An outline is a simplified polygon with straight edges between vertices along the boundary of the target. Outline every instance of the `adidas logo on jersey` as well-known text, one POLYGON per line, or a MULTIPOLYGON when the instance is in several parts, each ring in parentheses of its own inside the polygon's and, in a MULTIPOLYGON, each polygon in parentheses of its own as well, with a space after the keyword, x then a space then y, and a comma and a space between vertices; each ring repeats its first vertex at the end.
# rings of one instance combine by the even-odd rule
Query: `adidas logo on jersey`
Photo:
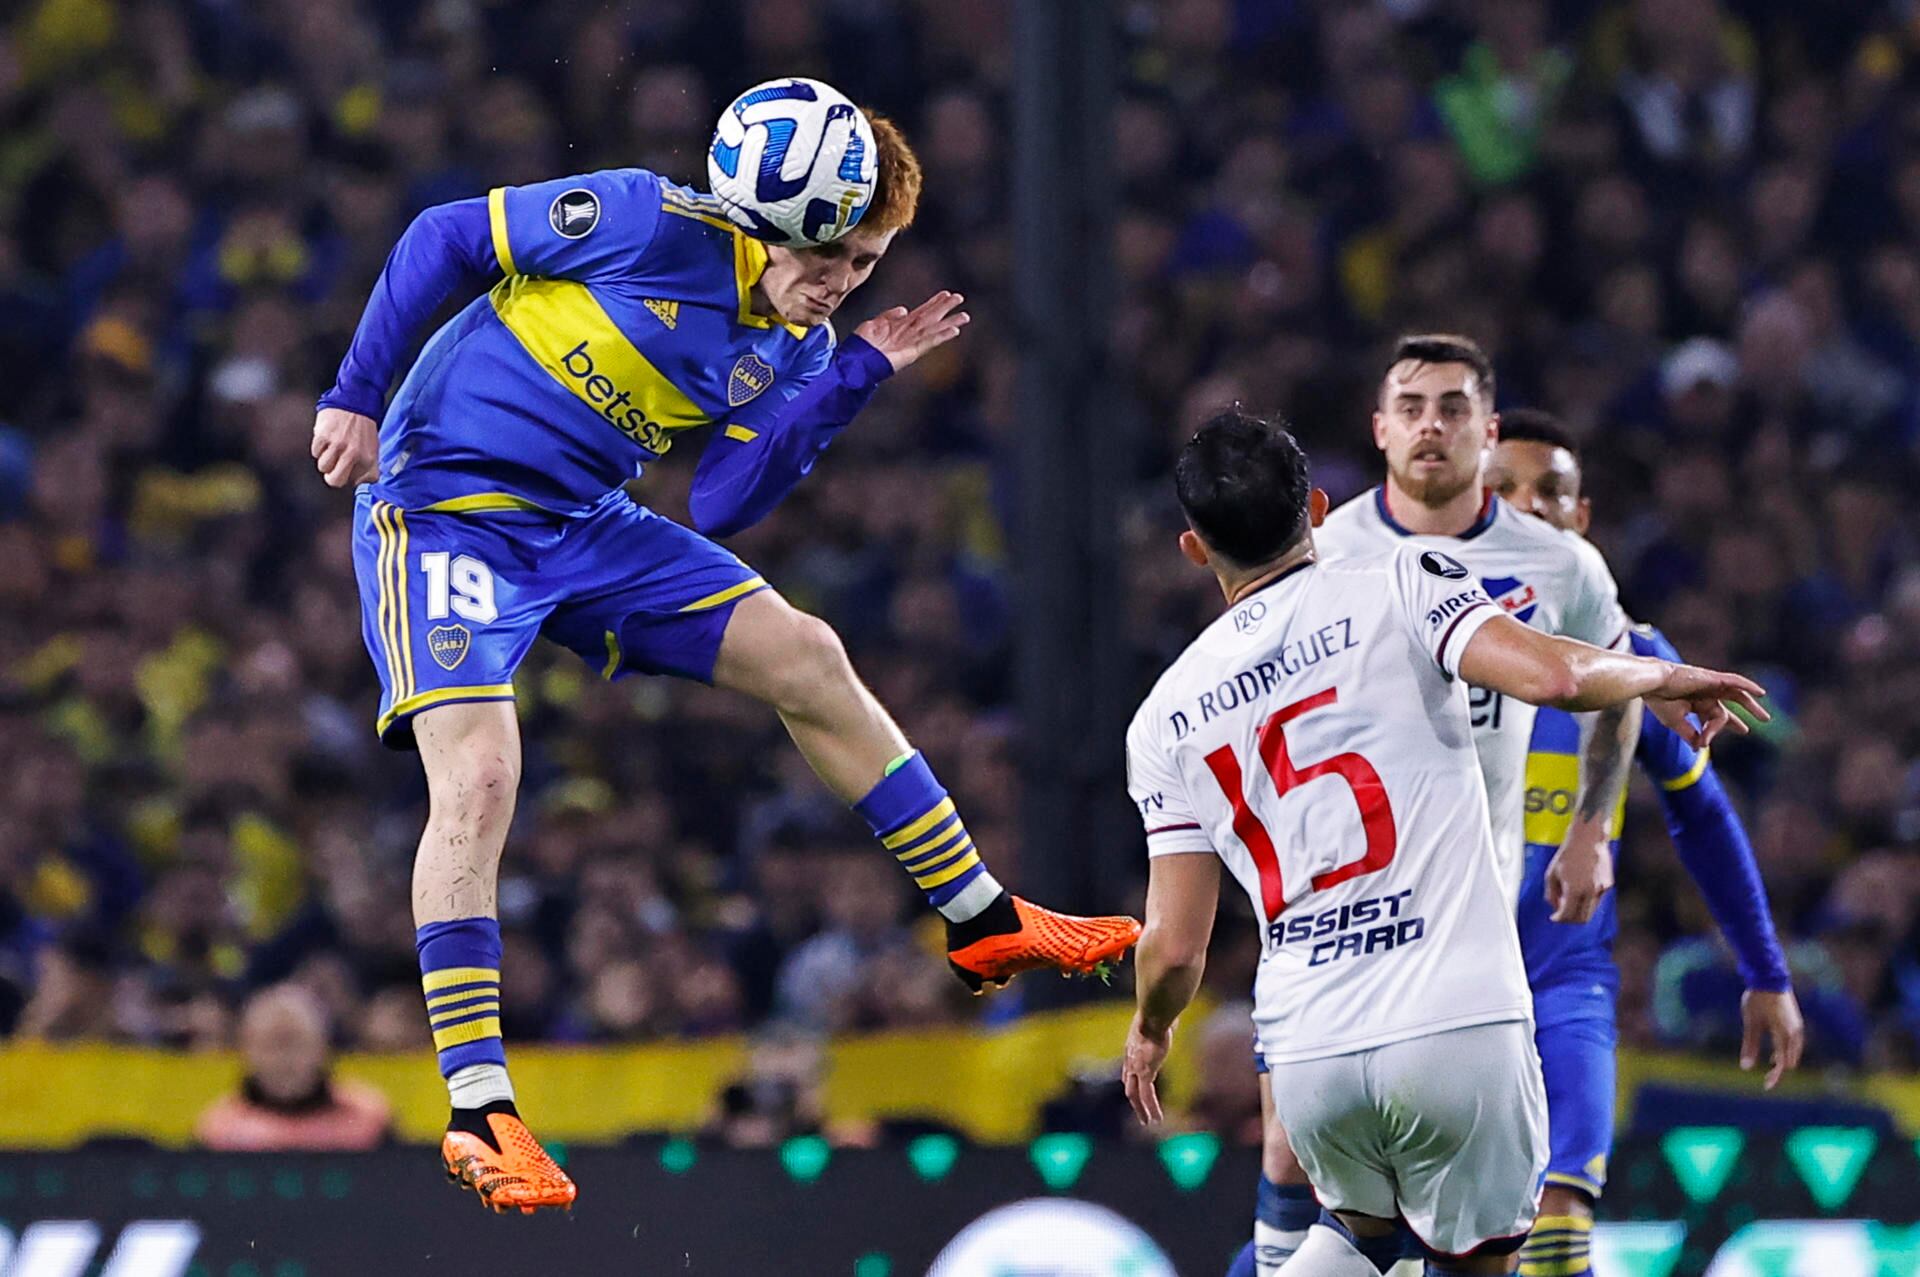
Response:
POLYGON ((643 305, 649 311, 669 330, 676 330, 680 303, 676 300, 643 299, 643 305))

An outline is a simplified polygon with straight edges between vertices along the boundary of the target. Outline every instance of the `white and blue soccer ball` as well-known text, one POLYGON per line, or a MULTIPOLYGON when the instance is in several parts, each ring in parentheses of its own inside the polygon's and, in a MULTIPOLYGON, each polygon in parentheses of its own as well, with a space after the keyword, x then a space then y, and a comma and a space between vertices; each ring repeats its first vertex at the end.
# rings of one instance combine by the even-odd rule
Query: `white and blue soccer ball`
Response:
POLYGON ((799 247, 828 243, 851 231, 871 203, 877 184, 877 149, 869 122, 848 98, 824 82, 796 77, 765 82, 742 93, 720 114, 708 155, 710 189, 730 219, 755 237, 776 244, 799 247))

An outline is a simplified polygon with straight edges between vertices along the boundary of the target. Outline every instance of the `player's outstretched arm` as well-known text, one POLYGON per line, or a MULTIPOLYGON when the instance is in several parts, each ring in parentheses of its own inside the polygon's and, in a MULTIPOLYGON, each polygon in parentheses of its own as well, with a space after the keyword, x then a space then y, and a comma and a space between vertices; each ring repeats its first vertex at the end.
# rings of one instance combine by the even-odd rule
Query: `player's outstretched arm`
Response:
POLYGON ((1141 1123, 1159 1122, 1163 1115, 1155 1083, 1170 1046, 1174 1024, 1199 990, 1220 891, 1220 860, 1212 852, 1157 855, 1151 861, 1145 925, 1136 952, 1137 1011, 1127 1037, 1122 1073, 1124 1089, 1141 1123))
POLYGON ((1468 641, 1459 661, 1459 675, 1471 684, 1492 689, 1528 702, 1577 712, 1592 710, 1642 697, 1656 718, 1698 749, 1727 727, 1746 733, 1746 724, 1729 712, 1727 701, 1738 705, 1751 716, 1765 722, 1771 715, 1758 703, 1765 690, 1743 676, 1604 650, 1573 640, 1540 633, 1509 617, 1499 616, 1479 627, 1468 641))
POLYGON ((711 439, 697 469, 688 509, 697 529, 718 538, 737 533, 767 517, 808 472, 837 435, 869 401, 882 380, 957 337, 970 318, 960 307, 962 295, 943 290, 911 312, 898 306, 856 327, 853 337, 835 350, 830 361, 789 399, 762 410, 765 415, 742 415, 711 439))

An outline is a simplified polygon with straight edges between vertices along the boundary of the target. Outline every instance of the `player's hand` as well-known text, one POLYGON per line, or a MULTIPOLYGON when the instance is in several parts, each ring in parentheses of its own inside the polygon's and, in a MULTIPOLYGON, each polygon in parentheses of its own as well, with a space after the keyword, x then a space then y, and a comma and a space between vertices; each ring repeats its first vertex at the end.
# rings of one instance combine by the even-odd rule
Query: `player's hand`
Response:
POLYGON ((964 299, 959 293, 941 290, 911 312, 903 307, 895 307, 875 316, 856 328, 855 333, 886 356, 896 372, 906 369, 927 353, 956 338, 971 318, 967 313, 957 309, 964 299))
POLYGON ((1590 921, 1603 897, 1614 886, 1614 866, 1603 821, 1575 821, 1564 842, 1549 864, 1545 876, 1545 897, 1553 910, 1552 921, 1559 923, 1583 924, 1590 921))
POLYGON ((329 486, 339 488, 372 481, 378 477, 378 425, 372 418, 343 409, 322 407, 316 415, 311 449, 317 468, 329 486))
POLYGON ((1729 701, 1759 722, 1769 721, 1771 716, 1758 700, 1766 694, 1763 687, 1739 675, 1687 665, 1672 665, 1662 686, 1645 697, 1645 704, 1658 720, 1696 749, 1705 749, 1722 730, 1729 728, 1742 735, 1750 731, 1744 721, 1729 711, 1729 701), (1698 719, 1698 728, 1687 718, 1690 713, 1698 719))
POLYGON ((1156 1081, 1170 1047, 1172 1034, 1171 1026, 1157 1036, 1146 1031, 1137 1013, 1128 1031, 1122 1069, 1122 1079, 1126 1095, 1139 1121, 1145 1126, 1157 1123, 1165 1117, 1157 1093, 1156 1081))
POLYGON ((1805 1042, 1804 1020, 1792 990, 1777 992, 1749 990, 1742 994, 1741 1011, 1743 1035, 1740 1053, 1740 1068, 1751 1071, 1759 1061, 1764 1037, 1771 1037, 1773 1045, 1772 1064, 1766 1076, 1764 1089, 1773 1090, 1785 1072, 1799 1065, 1805 1042))

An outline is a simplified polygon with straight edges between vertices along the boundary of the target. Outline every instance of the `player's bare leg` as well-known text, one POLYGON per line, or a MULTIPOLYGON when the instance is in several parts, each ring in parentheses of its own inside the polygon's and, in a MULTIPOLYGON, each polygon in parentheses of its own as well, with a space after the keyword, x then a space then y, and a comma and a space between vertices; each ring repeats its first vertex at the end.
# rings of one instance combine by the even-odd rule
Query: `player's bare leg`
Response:
POLYGON ((445 704, 422 712, 412 721, 429 788, 429 818, 416 855, 412 891, 417 940, 430 1024, 454 1111, 442 1145, 443 1164, 450 1178, 474 1190, 495 1211, 571 1206, 577 1190, 519 1119, 506 1069, 500 1026, 500 939, 496 911, 498 865, 515 806, 521 766, 520 735, 512 701, 445 704))
POLYGON ((1564 1184, 1549 1183, 1542 1193, 1539 1214, 1533 1229, 1518 1255, 1524 1267, 1531 1260, 1538 1261, 1539 1269, 1570 1277, 1591 1272, 1591 1240, 1594 1217, 1593 1199, 1585 1190, 1564 1184))
POLYGON ((1263 1139, 1260 1183, 1258 1187, 1253 1235, 1246 1270, 1260 1277, 1274 1277, 1302 1245, 1320 1210, 1309 1182, 1274 1111, 1273 1094, 1264 1072, 1260 1078, 1263 1139))
POLYGON ((756 697, 776 709, 797 747, 824 784, 861 814, 948 922, 949 960, 957 974, 975 990, 1037 967, 1082 974, 1123 955, 1139 937, 1139 922, 1125 917, 1082 918, 1054 913, 1007 894, 987 870, 951 801, 924 760, 856 674, 836 633, 824 622, 794 608, 769 589, 742 599, 730 618, 713 672, 713 683, 756 697))

